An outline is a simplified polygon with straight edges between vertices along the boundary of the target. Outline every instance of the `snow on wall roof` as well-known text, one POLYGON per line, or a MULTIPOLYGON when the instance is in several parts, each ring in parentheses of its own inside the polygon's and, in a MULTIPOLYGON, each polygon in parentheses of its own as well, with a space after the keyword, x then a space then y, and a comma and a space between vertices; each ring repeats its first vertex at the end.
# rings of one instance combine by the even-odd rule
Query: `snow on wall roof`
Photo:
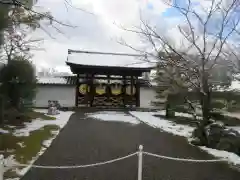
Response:
POLYGON ((36 83, 39 84, 68 84, 67 81, 67 79, 62 77, 37 77, 38 82, 36 83))

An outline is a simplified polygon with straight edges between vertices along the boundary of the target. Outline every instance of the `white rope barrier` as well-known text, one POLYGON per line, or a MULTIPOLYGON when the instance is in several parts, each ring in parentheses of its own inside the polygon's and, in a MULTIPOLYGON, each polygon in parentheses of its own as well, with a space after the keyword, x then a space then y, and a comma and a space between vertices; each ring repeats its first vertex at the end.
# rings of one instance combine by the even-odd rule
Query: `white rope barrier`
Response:
POLYGON ((218 162, 222 162, 227 160, 224 159, 219 159, 205 160, 189 159, 179 158, 171 157, 160 155, 155 154, 147 152, 143 152, 143 154, 144 154, 155 157, 163 159, 178 161, 186 162, 190 162, 203 163, 218 162))
MULTIPOLYGON (((13 164, 10 166, 21 167, 26 167, 31 166, 33 168, 50 169, 71 169, 82 168, 98 166, 107 164, 114 163, 114 162, 123 160, 129 158, 138 154, 138 152, 134 152, 136 153, 132 153, 123 157, 118 158, 102 162, 91 164, 83 165, 79 165, 63 166, 51 166, 37 165, 21 164, 16 163, 18 164, 13 164)), ((7 167, 6 163, 5 166, 7 167)))
POLYGON ((0 155, 0 180, 3 180, 3 177, 4 169, 11 167, 28 167, 30 166, 32 168, 51 169, 70 169, 83 168, 99 166, 107 164, 110 164, 119 161, 129 158, 133 156, 138 155, 138 180, 142 180, 142 169, 143 159, 143 155, 146 155, 156 157, 161 159, 165 159, 169 160, 187 162, 202 163, 221 162, 228 161, 225 159, 218 159, 204 160, 190 159, 178 158, 165 156, 147 152, 143 151, 143 147, 141 144, 139 147, 139 151, 129 154, 125 156, 110 160, 102 162, 100 162, 92 164, 80 165, 60 166, 50 166, 25 164, 11 163, 13 164, 7 163, 5 162, 3 157, 4 156, 0 155))

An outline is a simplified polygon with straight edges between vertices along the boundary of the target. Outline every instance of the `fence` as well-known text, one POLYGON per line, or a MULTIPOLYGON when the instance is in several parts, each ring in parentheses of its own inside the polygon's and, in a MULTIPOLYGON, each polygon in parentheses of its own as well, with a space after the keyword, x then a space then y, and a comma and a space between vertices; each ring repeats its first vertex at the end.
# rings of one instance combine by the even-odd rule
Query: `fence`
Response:
POLYGON ((226 161, 226 159, 220 159, 204 160, 188 159, 171 157, 160 155, 143 151, 143 147, 141 144, 138 151, 127 155, 125 156, 110 160, 102 162, 91 164, 82 165, 66 166, 49 166, 37 165, 23 164, 19 164, 15 163, 9 164, 9 162, 5 162, 4 159, 3 155, 0 155, 0 180, 3 180, 3 175, 7 168, 14 167, 27 167, 31 166, 31 168, 51 169, 63 169, 84 168, 98 166, 109 164, 126 159, 136 155, 138 156, 138 180, 142 180, 143 159, 143 155, 146 155, 156 157, 161 159, 165 159, 169 160, 186 162, 201 163, 221 162, 226 161))

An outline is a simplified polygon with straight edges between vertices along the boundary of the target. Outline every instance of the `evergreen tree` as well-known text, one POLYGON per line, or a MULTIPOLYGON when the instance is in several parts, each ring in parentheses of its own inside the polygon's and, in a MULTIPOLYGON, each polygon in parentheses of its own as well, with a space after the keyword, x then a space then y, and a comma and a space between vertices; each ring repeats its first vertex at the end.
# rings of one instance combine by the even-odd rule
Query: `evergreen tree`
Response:
POLYGON ((13 107, 20 111, 24 104, 24 102, 31 101, 32 101, 35 96, 36 86, 36 81, 35 70, 31 62, 28 61, 28 59, 23 59, 25 58, 20 56, 16 56, 5 66, 0 71, 0 81, 2 82, 1 89, 1 93, 5 98, 8 107, 13 107))

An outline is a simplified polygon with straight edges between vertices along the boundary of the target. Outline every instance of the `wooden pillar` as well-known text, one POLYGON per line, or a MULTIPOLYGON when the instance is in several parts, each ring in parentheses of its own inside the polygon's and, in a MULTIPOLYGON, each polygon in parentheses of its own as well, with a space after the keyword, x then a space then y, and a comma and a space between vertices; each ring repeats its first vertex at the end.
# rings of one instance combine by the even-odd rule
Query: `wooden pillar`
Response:
POLYGON ((78 107, 78 103, 79 89, 79 74, 77 74, 76 80, 75 84, 76 82, 76 86, 75 99, 75 106, 78 107))
POLYGON ((124 75, 122 76, 123 80, 123 85, 122 89, 123 99, 123 106, 126 107, 126 76, 124 75))
POLYGON ((131 108, 133 105, 133 83, 134 85, 133 80, 133 76, 131 74, 131 81, 130 79, 131 82, 131 86, 130 84, 131 90, 131 108))
POLYGON ((90 85, 90 95, 89 99, 90 107, 94 106, 93 105, 94 97, 94 92, 95 94, 94 89, 95 89, 94 86, 94 81, 93 83, 94 79, 94 74, 91 74, 90 85))
POLYGON ((138 80, 138 76, 136 76, 136 95, 135 93, 136 101, 136 107, 140 107, 140 84, 138 80))
POLYGON ((90 107, 90 93, 92 93, 88 91, 89 86, 90 86, 89 78, 89 74, 86 74, 86 85, 87 83, 86 96, 85 94, 87 102, 87 107, 90 107))
MULTIPOLYGON (((0 125, 2 125, 4 120, 4 96, 0 95, 0 125)), ((1 146, 1 142, 0 144, 1 146)))
POLYGON ((107 90, 106 88, 107 96, 107 105, 110 101, 110 96, 111 91, 110 87, 111 89, 110 85, 110 81, 111 75, 108 74, 107 77, 107 90))

